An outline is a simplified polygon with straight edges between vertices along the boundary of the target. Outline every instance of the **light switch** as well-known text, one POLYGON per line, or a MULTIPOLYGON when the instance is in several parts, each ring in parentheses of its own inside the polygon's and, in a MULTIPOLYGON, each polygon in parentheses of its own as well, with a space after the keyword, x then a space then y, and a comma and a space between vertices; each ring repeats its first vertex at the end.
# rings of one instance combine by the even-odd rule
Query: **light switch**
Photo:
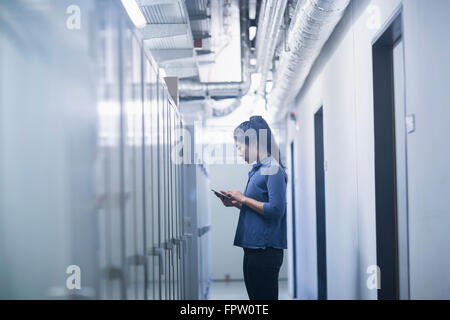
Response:
POLYGON ((406 125, 407 133, 409 134, 415 132, 416 128, 415 121, 415 115, 413 114, 411 115, 406 116, 406 125))

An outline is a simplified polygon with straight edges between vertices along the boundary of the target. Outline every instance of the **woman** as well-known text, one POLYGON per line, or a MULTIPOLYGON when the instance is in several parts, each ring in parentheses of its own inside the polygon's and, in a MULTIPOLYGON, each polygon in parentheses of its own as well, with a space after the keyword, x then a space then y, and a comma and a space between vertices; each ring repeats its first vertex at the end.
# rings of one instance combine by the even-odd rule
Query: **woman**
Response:
POLYGON ((235 129, 234 134, 235 143, 240 155, 249 163, 256 162, 249 173, 249 178, 244 193, 234 190, 224 192, 232 199, 220 198, 226 207, 235 207, 241 210, 233 245, 243 247, 244 253, 243 271, 245 284, 250 300, 278 300, 278 279, 279 271, 283 261, 283 249, 287 249, 286 228, 286 191, 287 177, 282 163, 280 159, 280 153, 269 126, 261 116, 254 116, 248 121, 242 123, 235 129))

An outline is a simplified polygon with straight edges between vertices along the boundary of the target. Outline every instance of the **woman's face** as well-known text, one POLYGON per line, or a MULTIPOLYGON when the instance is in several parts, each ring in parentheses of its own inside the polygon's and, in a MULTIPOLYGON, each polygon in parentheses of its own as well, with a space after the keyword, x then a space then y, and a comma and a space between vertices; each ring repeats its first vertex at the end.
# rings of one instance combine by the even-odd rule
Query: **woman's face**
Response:
POLYGON ((236 148, 238 151, 239 156, 243 158, 248 164, 249 161, 249 150, 248 145, 244 144, 246 143, 240 143, 242 142, 235 141, 235 144, 236 148))
POLYGON ((250 164, 258 160, 258 156, 257 149, 258 151, 257 144, 248 145, 235 140, 235 146, 238 151, 239 156, 243 158, 246 162, 250 164))

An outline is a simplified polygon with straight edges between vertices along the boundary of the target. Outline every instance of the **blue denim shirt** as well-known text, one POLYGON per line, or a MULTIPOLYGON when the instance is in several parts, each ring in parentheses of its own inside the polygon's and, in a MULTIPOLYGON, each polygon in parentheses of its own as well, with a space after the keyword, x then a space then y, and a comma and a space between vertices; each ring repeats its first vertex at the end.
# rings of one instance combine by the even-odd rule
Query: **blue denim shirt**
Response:
POLYGON ((286 194, 287 176, 285 172, 274 158, 270 156, 254 164, 249 173, 249 177, 246 188, 244 192, 245 196, 264 203, 263 208, 263 215, 244 205, 241 208, 236 232, 234 241, 234 245, 245 248, 262 248, 271 247, 283 249, 287 249, 286 220, 286 194))

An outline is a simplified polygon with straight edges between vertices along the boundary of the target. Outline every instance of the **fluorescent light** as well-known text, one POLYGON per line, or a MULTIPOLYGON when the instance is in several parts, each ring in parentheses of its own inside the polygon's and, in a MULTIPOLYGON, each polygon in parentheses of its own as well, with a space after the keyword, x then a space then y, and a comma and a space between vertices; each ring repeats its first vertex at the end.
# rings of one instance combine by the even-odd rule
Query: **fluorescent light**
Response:
POLYGON ((163 78, 167 77, 167 74, 164 68, 161 67, 159 68, 160 76, 163 78))
POLYGON ((145 26, 147 22, 139 7, 136 2, 136 0, 121 0, 122 4, 127 12, 130 18, 134 24, 137 28, 141 28, 145 26))
POLYGON ((251 41, 255 38, 257 30, 257 27, 253 26, 249 28, 249 40, 251 41))

